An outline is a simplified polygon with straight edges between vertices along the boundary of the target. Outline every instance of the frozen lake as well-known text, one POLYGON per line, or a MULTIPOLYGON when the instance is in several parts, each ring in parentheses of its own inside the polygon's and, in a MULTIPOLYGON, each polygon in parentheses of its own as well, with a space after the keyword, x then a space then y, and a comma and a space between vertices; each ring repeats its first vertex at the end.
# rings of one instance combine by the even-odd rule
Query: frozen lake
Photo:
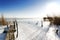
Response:
MULTIPOLYGON (((17 19, 17 22, 18 22, 18 38, 16 38, 16 40, 60 40, 60 37, 59 36, 60 36, 60 29, 59 29, 60 27, 58 29, 59 30, 59 34, 58 35, 56 34, 56 29, 57 27, 56 27, 53 25, 51 27, 49 26, 50 23, 49 22, 43 22, 43 20, 41 21, 41 19, 33 19, 33 18, 30 18, 30 19, 29 18, 26 18, 26 19, 25 18, 17 19), (43 26, 41 26, 43 24, 43 26), (42 22, 43 22, 43 23, 42 22)), ((11 19, 11 20, 15 20, 15 19, 11 19)))
MULTIPOLYGON (((25 21, 25 20, 22 21, 22 20, 18 22, 18 28, 20 28, 18 29, 18 38, 16 40, 50 40, 51 39, 51 40, 60 40, 59 37, 55 33, 53 30, 51 30, 51 32, 48 30, 53 29, 56 30, 55 28, 49 28, 49 26, 48 25, 45 25, 45 27, 41 27, 41 26, 35 25, 37 21, 35 20, 34 21, 28 20, 25 21), (51 33, 49 34, 49 32, 51 33), (52 35, 52 37, 50 35, 52 35), (53 32, 53 33, 52 33, 53 32), (49 35, 48 34, 49 34, 49 35), (48 35, 48 36, 47 35, 48 35), (50 38, 49 38, 50 37, 50 38), (53 38, 52 38, 53 37, 53 38)), ((40 24, 39 22, 38 24, 40 24)), ((46 23, 45 23, 46 24, 46 23)))

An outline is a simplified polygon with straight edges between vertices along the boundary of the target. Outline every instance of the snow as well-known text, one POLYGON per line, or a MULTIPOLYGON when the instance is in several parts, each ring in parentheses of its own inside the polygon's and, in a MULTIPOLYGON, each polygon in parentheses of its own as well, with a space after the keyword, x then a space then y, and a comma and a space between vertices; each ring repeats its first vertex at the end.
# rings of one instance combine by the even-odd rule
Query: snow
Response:
POLYGON ((53 26, 49 28, 49 30, 46 34, 46 40, 60 40, 56 33, 57 28, 56 30, 55 25, 53 28, 53 26))
POLYGON ((18 36, 19 34, 18 39, 19 40, 26 40, 26 38, 30 36, 32 34, 40 28, 38 28, 32 27, 34 26, 29 24, 23 23, 19 23, 19 28, 18 26, 19 30, 18 29, 19 33, 18 36))
POLYGON ((4 26, 0 26, 0 40, 5 40, 6 34, 8 33, 3 33, 5 29, 6 32, 8 29, 6 25, 4 26))
MULTIPOLYGON (((18 38, 15 39, 18 40, 60 40, 59 36, 56 34, 56 30, 60 28, 56 28, 58 27, 51 25, 53 26, 49 26, 49 22, 46 23, 47 22, 43 22, 45 23, 44 26, 43 27, 36 25, 32 23, 33 24, 26 22, 19 22, 18 25, 18 29, 19 27, 18 32, 18 38), (46 24, 46 25, 45 26, 45 24, 46 24)), ((58 32, 58 34, 59 34, 59 33, 58 32)))
MULTIPOLYGON (((52 25, 48 25, 51 23, 47 21, 45 22, 43 22, 43 26, 41 28, 41 22, 36 20, 35 21, 33 20, 34 21, 30 20, 25 20, 27 21, 24 20, 22 21, 18 21, 18 38, 15 39, 18 40, 60 40, 60 26, 52 25), (56 33, 57 28, 59 30, 58 32, 58 36, 56 33)), ((4 40, 6 35, 7 34, 2 32, 5 30, 9 30, 5 28, 8 26, 3 27, 5 26, 1 27, 3 28, 0 27, 0 40, 4 40)))
POLYGON ((4 28, 8 27, 6 25, 4 26, 0 26, 0 34, 3 33, 4 29, 4 28))
POLYGON ((0 36, 0 40, 5 40, 6 34, 7 33, 1 33, 0 36))
POLYGON ((59 30, 58 35, 60 38, 60 25, 58 29, 59 30))

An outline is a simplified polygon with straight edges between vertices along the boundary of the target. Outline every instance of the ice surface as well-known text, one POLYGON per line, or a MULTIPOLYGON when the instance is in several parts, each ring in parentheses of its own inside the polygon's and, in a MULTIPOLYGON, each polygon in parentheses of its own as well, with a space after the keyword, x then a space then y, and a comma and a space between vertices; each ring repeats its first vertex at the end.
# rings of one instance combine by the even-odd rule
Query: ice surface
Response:
POLYGON ((50 27, 49 30, 46 35, 46 40, 60 40, 56 33, 54 32, 56 32, 56 28, 54 27, 50 27))
MULTIPOLYGON (((57 28, 52 26, 51 28, 49 25, 46 25, 42 27, 40 27, 36 25, 34 25, 35 21, 34 23, 30 22, 21 22, 19 23, 18 24, 18 29, 19 27, 18 32, 19 30, 18 34, 18 38, 15 40, 60 40, 59 36, 55 33, 56 29, 57 28)), ((45 22, 45 24, 46 24, 46 23, 45 22)))
POLYGON ((5 40, 6 36, 7 33, 3 33, 5 29, 6 32, 8 30, 7 26, 0 26, 0 40, 5 40))
POLYGON ((0 34, 3 33, 4 29, 5 28, 8 26, 0 26, 0 34))

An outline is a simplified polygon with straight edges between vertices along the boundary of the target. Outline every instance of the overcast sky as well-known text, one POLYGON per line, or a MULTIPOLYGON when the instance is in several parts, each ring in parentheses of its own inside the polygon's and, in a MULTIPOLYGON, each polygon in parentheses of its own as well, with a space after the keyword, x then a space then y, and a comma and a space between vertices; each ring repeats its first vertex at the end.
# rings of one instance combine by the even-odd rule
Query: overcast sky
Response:
POLYGON ((25 18, 38 18, 36 17, 40 18, 43 17, 47 15, 53 15, 60 14, 60 1, 58 0, 0 0, 0 15, 3 14, 4 14, 5 17, 12 17, 25 18))

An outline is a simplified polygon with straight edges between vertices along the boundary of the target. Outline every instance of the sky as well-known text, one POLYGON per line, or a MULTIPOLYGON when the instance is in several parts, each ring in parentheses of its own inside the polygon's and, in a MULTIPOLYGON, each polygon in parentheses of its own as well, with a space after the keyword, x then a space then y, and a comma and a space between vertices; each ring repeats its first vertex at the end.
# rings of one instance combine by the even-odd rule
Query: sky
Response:
POLYGON ((0 16, 2 14, 6 17, 10 17, 8 18, 12 17, 23 18, 40 18, 45 16, 47 15, 51 16, 49 15, 53 16, 51 15, 56 15, 58 12, 58 16, 60 12, 60 1, 58 0, 0 0, 0 16))

